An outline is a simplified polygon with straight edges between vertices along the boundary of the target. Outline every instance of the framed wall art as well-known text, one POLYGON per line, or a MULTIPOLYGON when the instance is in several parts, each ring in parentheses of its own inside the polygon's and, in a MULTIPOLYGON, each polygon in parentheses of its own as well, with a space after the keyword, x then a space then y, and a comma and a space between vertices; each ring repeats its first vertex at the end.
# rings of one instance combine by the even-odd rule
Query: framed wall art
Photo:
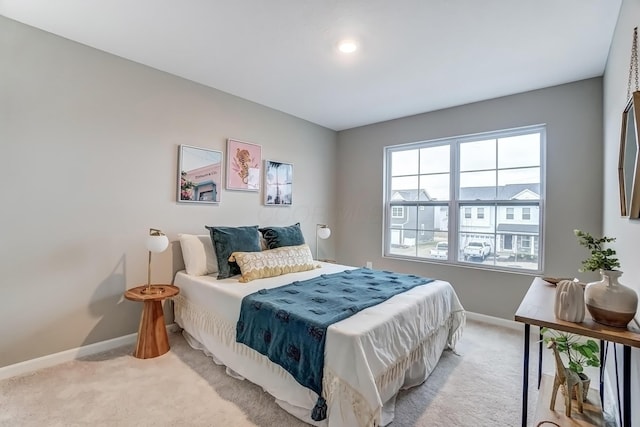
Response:
POLYGON ((618 171, 621 211, 621 216, 627 217, 631 219, 636 219, 640 218, 640 170, 638 170, 640 163, 640 91, 633 92, 623 113, 619 156, 618 171))
POLYGON ((265 160, 264 189, 264 203, 268 206, 292 206, 292 191, 293 165, 289 163, 265 160))
POLYGON ((261 146, 256 144, 232 139, 227 139, 227 171, 226 188, 230 190, 259 191, 260 187, 260 172, 262 160, 261 155, 261 146))
POLYGON ((222 165, 223 155, 221 151, 212 150, 185 145, 179 145, 179 152, 177 194, 177 201, 183 203, 199 203, 216 204, 220 202, 220 193, 222 182, 222 165))

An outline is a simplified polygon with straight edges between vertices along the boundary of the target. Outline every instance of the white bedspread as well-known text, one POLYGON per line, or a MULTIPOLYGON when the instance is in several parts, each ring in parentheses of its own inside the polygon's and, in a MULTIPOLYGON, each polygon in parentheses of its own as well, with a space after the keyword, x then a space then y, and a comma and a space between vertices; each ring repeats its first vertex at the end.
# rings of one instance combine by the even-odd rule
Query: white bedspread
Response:
POLYGON ((321 269, 241 283, 235 278, 218 280, 213 276, 194 277, 180 271, 176 275, 174 283, 182 289, 175 301, 176 322, 197 342, 191 342, 214 356, 214 360, 262 387, 276 398, 279 404, 293 414, 310 424, 336 426, 361 426, 384 425, 392 420, 395 395, 400 388, 417 385, 424 381, 435 366, 444 348, 454 346, 461 333, 464 322, 464 311, 450 283, 438 280, 397 295, 382 303, 368 308, 329 327, 326 338, 323 395, 327 399, 328 419, 319 423, 312 421, 309 415, 318 395, 297 383, 287 372, 247 346, 235 342, 235 327, 240 311, 240 304, 243 297, 264 288, 272 288, 300 280, 353 268, 336 264, 320 263, 321 269))

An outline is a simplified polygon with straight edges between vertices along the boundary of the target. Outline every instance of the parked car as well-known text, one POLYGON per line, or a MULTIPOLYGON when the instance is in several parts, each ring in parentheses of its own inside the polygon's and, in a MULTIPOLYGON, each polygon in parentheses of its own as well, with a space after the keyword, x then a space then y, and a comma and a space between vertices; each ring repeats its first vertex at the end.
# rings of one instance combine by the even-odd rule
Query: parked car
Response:
POLYGON ((430 254, 431 258, 440 259, 448 259, 448 243, 446 242, 437 242, 435 248, 430 250, 430 254))
POLYGON ((489 256, 491 252, 491 246, 489 243, 480 241, 470 241, 463 249, 464 260, 468 260, 472 258, 477 259, 479 258, 483 260, 489 256))

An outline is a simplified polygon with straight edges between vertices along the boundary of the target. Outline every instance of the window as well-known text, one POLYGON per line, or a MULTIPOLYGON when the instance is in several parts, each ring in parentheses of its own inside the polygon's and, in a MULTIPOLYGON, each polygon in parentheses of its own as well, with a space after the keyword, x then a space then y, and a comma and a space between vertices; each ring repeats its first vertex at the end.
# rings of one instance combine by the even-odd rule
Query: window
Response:
POLYGON ((510 207, 512 208, 506 208, 506 219, 511 220, 515 219, 514 218, 514 208, 510 207))
POLYGON ((471 264, 483 268, 522 271, 542 271, 542 224, 544 200, 544 164, 545 126, 531 126, 517 129, 385 147, 385 212, 384 255, 401 259, 432 260, 454 264, 471 264), (435 247, 447 243, 447 254, 435 247), (400 226, 403 233, 397 233, 400 226))
POLYGON ((403 218, 404 216, 404 207, 400 206, 394 206, 392 209, 392 218, 403 218))

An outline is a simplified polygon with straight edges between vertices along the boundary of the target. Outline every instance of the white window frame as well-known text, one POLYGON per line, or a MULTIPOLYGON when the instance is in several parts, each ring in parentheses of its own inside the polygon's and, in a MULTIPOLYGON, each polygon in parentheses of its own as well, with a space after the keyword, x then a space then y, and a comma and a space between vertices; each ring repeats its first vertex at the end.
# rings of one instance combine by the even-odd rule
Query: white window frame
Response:
POLYGON ((514 220, 515 218, 515 208, 511 207, 507 207, 505 210, 505 219, 510 220, 514 220))
POLYGON ((466 207, 464 211, 464 218, 467 219, 471 219, 472 217, 472 208, 470 207, 466 207))
POLYGON ((476 210, 476 218, 479 219, 483 219, 485 218, 484 207, 478 207, 476 210))
POLYGON ((530 221, 531 219, 531 208, 529 207, 523 207, 522 210, 522 220, 525 221, 530 221), (526 216, 525 214, 526 212, 526 216))
POLYGON ((396 219, 400 219, 404 218, 405 214, 405 207, 403 206, 393 206, 392 209, 392 215, 391 213, 392 218, 396 219), (398 215, 393 212, 396 211, 396 210, 402 212, 400 213, 402 214, 398 215))
MULTIPOLYGON (((546 125, 535 125, 499 131, 397 145, 386 146, 384 154, 384 205, 383 218, 384 222, 383 237, 383 257, 423 262, 442 263, 472 267, 481 269, 516 272, 523 274, 540 274, 544 269, 544 225, 546 166, 546 125), (540 158, 538 164, 540 175, 539 190, 540 198, 531 200, 460 200, 459 195, 460 166, 459 168, 460 145, 466 142, 482 141, 488 139, 496 139, 529 134, 538 133, 540 137, 540 158), (485 207, 485 219, 487 216, 486 207, 492 210, 497 222, 497 215, 501 207, 519 209, 524 206, 537 208, 538 224, 538 234, 530 237, 537 242, 537 269, 507 266, 496 261, 492 264, 474 263, 462 260, 461 236, 470 236, 476 233, 460 231, 460 223, 465 220, 464 207, 485 207), (431 200, 405 201, 391 200, 391 160, 393 152, 412 150, 437 146, 449 144, 450 150, 449 188, 450 200, 431 200), (391 220, 392 206, 416 206, 421 209, 425 206, 441 207, 448 206, 447 230, 441 230, 448 234, 449 260, 435 260, 427 255, 417 255, 421 252, 417 246, 415 255, 393 253, 390 246, 391 220)), ((496 223, 493 231, 481 237, 490 238, 494 252, 502 234, 498 231, 496 223)), ((496 163, 496 173, 502 170, 496 163)), ((417 228, 417 221, 413 228, 417 228)))

